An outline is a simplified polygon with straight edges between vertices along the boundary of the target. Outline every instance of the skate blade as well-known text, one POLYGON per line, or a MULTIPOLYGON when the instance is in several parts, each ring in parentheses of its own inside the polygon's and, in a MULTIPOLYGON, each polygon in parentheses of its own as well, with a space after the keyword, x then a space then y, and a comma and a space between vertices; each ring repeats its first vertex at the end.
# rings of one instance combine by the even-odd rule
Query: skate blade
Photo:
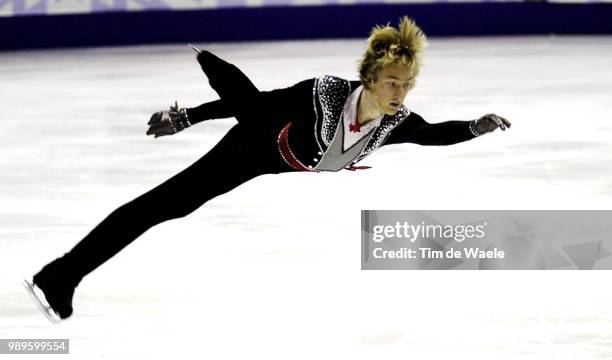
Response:
POLYGON ((195 51, 199 54, 201 53, 201 50, 196 47, 190 43, 187 43, 188 45, 189 46, 195 51))
POLYGON ((61 322, 62 320, 54 311, 49 305, 45 298, 44 293, 34 284, 26 279, 24 279, 23 282, 26 289, 40 310, 47 318, 50 322, 56 324, 61 322))

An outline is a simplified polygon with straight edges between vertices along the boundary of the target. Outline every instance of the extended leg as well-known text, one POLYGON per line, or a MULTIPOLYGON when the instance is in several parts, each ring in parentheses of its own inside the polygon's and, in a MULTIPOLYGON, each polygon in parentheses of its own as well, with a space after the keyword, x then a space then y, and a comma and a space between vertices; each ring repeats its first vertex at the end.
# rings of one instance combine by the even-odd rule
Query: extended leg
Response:
POLYGON ((120 251, 151 227, 162 222, 188 215, 207 201, 234 188, 247 181, 266 172, 266 167, 257 164, 265 159, 258 159, 257 149, 249 145, 249 138, 241 125, 235 125, 216 146, 200 159, 186 169, 150 191, 123 205, 114 211, 96 227, 68 253, 43 268, 34 278, 34 283, 42 289, 51 304, 48 293, 55 297, 56 305, 53 310, 60 309, 62 317, 68 317, 72 312, 71 300, 74 289, 81 279, 120 251))
POLYGON ((218 94, 223 101, 234 103, 259 92, 255 85, 249 79, 239 68, 232 64, 227 62, 208 51, 204 50, 197 57, 199 63, 202 69, 208 78, 211 86, 218 94))
POLYGON ((188 109, 189 116, 196 122, 216 118, 233 116, 242 124, 256 130, 261 126, 262 122, 267 123, 275 118, 274 112, 286 105, 289 99, 284 96, 279 96, 280 92, 271 97, 271 92, 260 92, 257 88, 239 68, 228 62, 205 50, 199 54, 197 59, 208 78, 211 86, 218 94, 221 99, 217 101, 204 104, 196 108, 188 109))
POLYGON ((255 177, 262 174, 256 167, 241 167, 239 162, 246 160, 240 156, 247 154, 241 126, 237 125, 233 127, 219 143, 204 156, 184 170, 150 191, 125 204, 114 211, 66 255, 76 276, 83 277, 122 249, 151 227, 165 221, 186 216, 211 199, 226 192, 255 177))

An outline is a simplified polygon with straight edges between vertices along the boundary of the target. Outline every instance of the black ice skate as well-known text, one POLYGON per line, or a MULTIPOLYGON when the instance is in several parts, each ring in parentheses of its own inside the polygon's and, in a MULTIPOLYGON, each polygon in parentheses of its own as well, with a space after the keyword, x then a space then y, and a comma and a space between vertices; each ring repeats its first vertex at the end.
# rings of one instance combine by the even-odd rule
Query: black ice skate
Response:
POLYGON ((73 311, 72 302, 74 291, 78 283, 72 280, 57 269, 58 259, 46 266, 38 273, 33 278, 32 282, 24 280, 25 286, 45 315, 51 322, 58 322, 71 316, 73 311))

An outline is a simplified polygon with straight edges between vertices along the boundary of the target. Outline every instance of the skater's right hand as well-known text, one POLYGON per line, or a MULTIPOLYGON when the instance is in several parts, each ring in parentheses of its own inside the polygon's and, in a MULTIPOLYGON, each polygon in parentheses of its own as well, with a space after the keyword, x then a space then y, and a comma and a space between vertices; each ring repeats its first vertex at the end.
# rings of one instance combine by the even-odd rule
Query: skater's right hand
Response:
POLYGON ((170 124, 170 119, 169 112, 166 110, 160 111, 154 113, 149 120, 148 125, 150 126, 146 134, 149 135, 153 135, 156 139, 158 136, 171 135, 175 133, 172 128, 170 124))
POLYGON ((187 117, 186 109, 178 107, 177 103, 175 101, 175 105, 170 107, 170 109, 156 112, 152 115, 148 123, 149 128, 146 134, 149 135, 154 135, 155 138, 166 135, 172 135, 183 130, 191 125, 187 117))

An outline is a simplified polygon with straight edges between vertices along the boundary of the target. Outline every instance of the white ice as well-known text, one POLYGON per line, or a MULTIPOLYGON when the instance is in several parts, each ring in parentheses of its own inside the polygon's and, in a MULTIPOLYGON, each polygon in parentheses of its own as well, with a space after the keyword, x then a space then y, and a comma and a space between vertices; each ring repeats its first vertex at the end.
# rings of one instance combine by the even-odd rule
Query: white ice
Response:
MULTIPOLYGON (((447 148, 401 144, 381 149, 360 163, 374 167, 368 171, 316 174, 265 175, 207 203, 190 216, 154 227, 83 281, 75 294, 75 316, 61 325, 52 325, 39 313, 19 283, 49 261, 67 251, 112 210, 165 180, 204 155, 235 122, 232 118, 205 122, 174 136, 154 139, 145 135, 150 114, 176 101, 186 107, 216 99, 188 46, 178 45, 0 53, 0 338, 70 338, 70 359, 156 359, 179 358, 230 359, 262 358, 269 359, 609 359, 612 355, 612 295, 609 271, 360 271, 360 209, 610 209, 612 205, 612 71, 612 37, 550 37, 535 37, 431 39, 417 87, 409 94, 405 105, 431 122, 474 118, 493 111, 511 120, 513 128, 447 148)), ((364 47, 362 40, 197 44, 238 65, 263 90, 288 86, 303 79, 327 74, 356 79, 356 62, 364 47)))

